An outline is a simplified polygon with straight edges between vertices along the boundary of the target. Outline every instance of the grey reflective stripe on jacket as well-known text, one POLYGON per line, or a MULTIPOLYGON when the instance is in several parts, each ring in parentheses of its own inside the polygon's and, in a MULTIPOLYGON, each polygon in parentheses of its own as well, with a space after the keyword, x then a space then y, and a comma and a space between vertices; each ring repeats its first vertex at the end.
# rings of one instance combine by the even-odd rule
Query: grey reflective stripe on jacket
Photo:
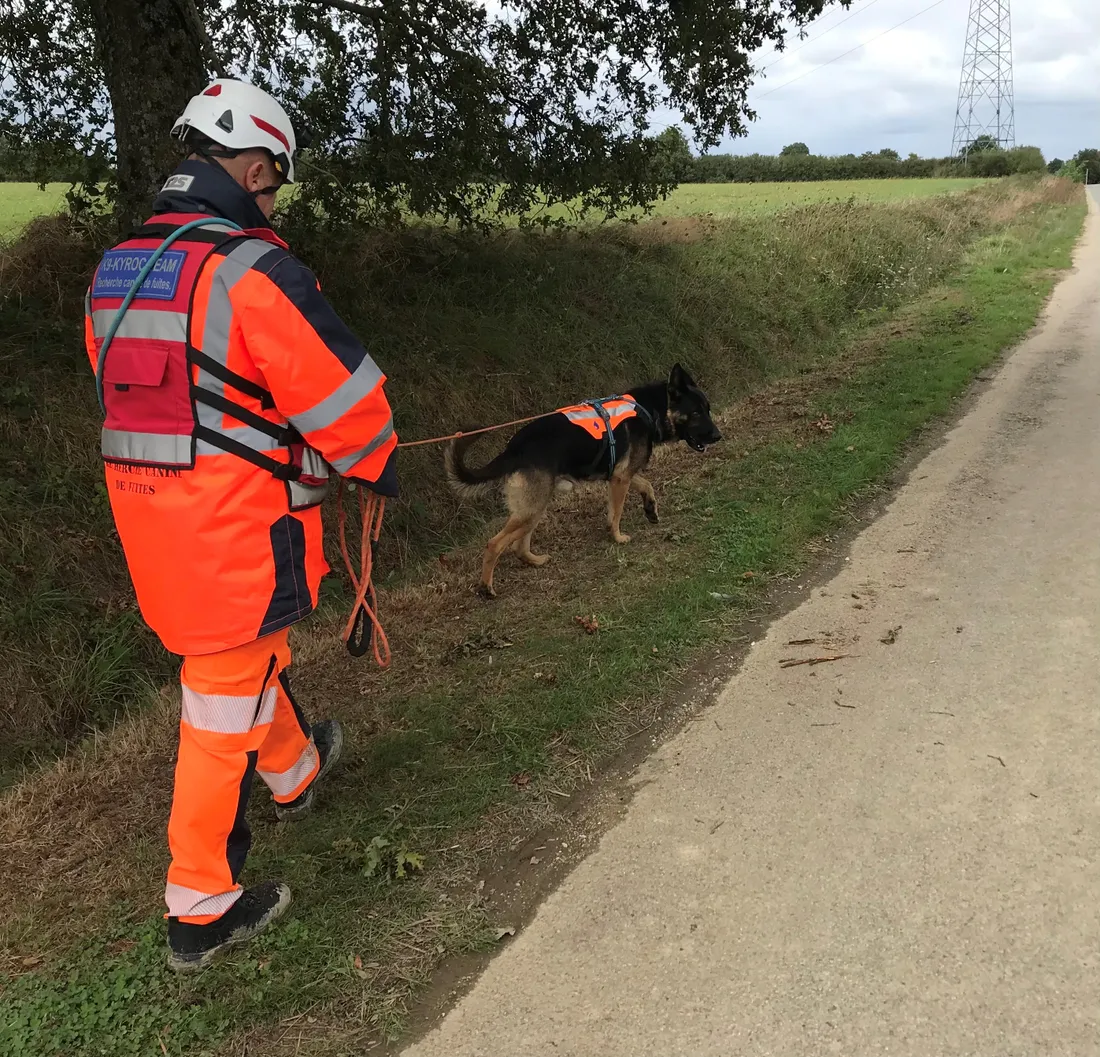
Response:
MULTIPOLYGON (((334 392, 306 411, 290 416, 291 423, 303 434, 326 428, 336 422, 372 392, 382 380, 383 374, 370 356, 366 355, 358 367, 334 392)), ((392 434, 392 422, 389 430, 392 434)))
POLYGON ((394 429, 391 417, 382 428, 366 446, 350 455, 334 460, 332 467, 340 474, 346 474, 362 460, 370 455, 392 437, 394 429))
MULTIPOLYGON (((181 342, 186 342, 188 317, 185 313, 137 309, 130 307, 123 317, 115 334, 116 338, 132 338, 181 342)), ((116 314, 116 309, 100 309, 91 313, 94 334, 97 339, 104 339, 116 314)))
POLYGON ((105 458, 123 461, 180 466, 185 466, 191 463, 192 434, 153 434, 109 429, 104 427, 101 433, 101 450, 105 458))

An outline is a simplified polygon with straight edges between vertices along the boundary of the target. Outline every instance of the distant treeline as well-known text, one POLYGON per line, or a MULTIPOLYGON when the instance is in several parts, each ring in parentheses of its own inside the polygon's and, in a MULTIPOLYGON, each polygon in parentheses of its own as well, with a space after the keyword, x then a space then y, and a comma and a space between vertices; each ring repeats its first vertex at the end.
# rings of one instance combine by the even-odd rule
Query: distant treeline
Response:
MULTIPOLYGON (((1040 148, 1027 146, 1002 151, 991 137, 983 136, 974 141, 962 157, 922 158, 914 153, 903 159, 894 149, 836 156, 814 155, 805 143, 797 142, 784 147, 779 155, 716 155, 694 156, 687 140, 678 126, 671 126, 653 138, 655 149, 654 161, 674 183, 706 183, 801 182, 831 180, 910 178, 998 177, 1026 173, 1057 172, 1065 163, 1057 159, 1048 166, 1040 148)), ((1078 156, 1082 166, 1088 164, 1087 151, 1078 156)), ((1100 177, 1100 166, 1094 162, 1091 167, 1100 177)))
POLYGON ((926 159, 913 155, 903 159, 894 151, 836 156, 822 156, 805 153, 789 153, 776 156, 760 155, 712 155, 693 158, 690 165, 682 168, 681 183, 787 182, 889 178, 997 177, 1024 173, 1045 171, 1047 167, 1041 149, 1033 147, 1021 147, 1013 150, 987 150, 961 158, 926 159))
MULTIPOLYGON (((672 183, 788 182, 896 178, 996 177, 1043 171, 1061 172, 1071 179, 1100 181, 1100 151, 1081 151, 1069 164, 1057 158, 1048 165, 1039 148, 1026 146, 1003 151, 978 139, 966 157, 922 158, 912 153, 905 159, 892 149, 836 156, 814 155, 803 142, 789 145, 778 155, 720 155, 694 156, 681 130, 672 126, 654 138, 656 149, 651 163, 672 183)), ((89 159, 73 150, 46 144, 16 145, 0 135, 0 182, 71 182, 89 178, 102 179, 108 172, 102 159, 89 159)))

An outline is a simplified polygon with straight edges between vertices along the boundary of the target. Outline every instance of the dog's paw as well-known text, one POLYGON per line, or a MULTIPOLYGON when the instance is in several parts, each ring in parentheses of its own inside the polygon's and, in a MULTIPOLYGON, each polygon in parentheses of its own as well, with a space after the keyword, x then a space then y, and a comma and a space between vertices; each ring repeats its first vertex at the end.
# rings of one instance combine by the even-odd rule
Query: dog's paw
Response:
POLYGON ((614 533, 612 537, 615 543, 621 545, 628 544, 631 540, 631 535, 621 533, 614 533))
POLYGON ((484 599, 489 600, 494 600, 497 596, 495 589, 490 585, 481 582, 476 589, 477 594, 484 599))
POLYGON ((658 524, 660 520, 656 503, 648 502, 644 504, 644 512, 648 521, 653 524, 658 524))

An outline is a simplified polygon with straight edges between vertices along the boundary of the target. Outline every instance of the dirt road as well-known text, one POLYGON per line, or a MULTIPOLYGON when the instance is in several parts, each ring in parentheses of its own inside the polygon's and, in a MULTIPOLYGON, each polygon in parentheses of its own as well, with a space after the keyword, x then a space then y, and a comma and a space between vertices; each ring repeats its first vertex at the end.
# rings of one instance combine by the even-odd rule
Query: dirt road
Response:
POLYGON ((1095 203, 1074 273, 1060 285, 1043 323, 939 448, 917 467, 884 516, 859 537, 841 574, 769 630, 720 699, 642 768, 629 812, 486 971, 471 993, 406 1057, 697 1057, 846 1055, 1030 1057, 1100 1053, 1100 216, 1095 203), (783 660, 840 655, 843 661, 783 668, 783 660))

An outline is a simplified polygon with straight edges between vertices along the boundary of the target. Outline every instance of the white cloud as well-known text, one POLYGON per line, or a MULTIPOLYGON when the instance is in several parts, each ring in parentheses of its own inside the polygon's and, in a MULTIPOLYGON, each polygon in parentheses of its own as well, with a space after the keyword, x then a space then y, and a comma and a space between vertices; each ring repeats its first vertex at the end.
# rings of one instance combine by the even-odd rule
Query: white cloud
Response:
MULTIPOLYGON (((931 0, 857 0, 852 9, 856 16, 839 26, 848 13, 832 8, 809 31, 809 44, 792 37, 785 55, 761 54, 759 64, 770 67, 749 98, 759 115, 747 138, 725 142, 718 150, 776 152, 786 143, 802 139, 817 153, 841 153, 893 147, 904 155, 913 150, 925 156, 946 154, 950 150, 969 4, 950 0, 884 36, 885 31, 927 7, 931 0), (837 57, 862 44, 867 45, 842 58, 837 57)), ((1071 155, 1085 146, 1100 146, 1100 90, 1096 79, 1100 64, 1100 4, 1095 0, 1014 0, 1013 23, 1017 143, 1041 146, 1048 157, 1071 155)))

